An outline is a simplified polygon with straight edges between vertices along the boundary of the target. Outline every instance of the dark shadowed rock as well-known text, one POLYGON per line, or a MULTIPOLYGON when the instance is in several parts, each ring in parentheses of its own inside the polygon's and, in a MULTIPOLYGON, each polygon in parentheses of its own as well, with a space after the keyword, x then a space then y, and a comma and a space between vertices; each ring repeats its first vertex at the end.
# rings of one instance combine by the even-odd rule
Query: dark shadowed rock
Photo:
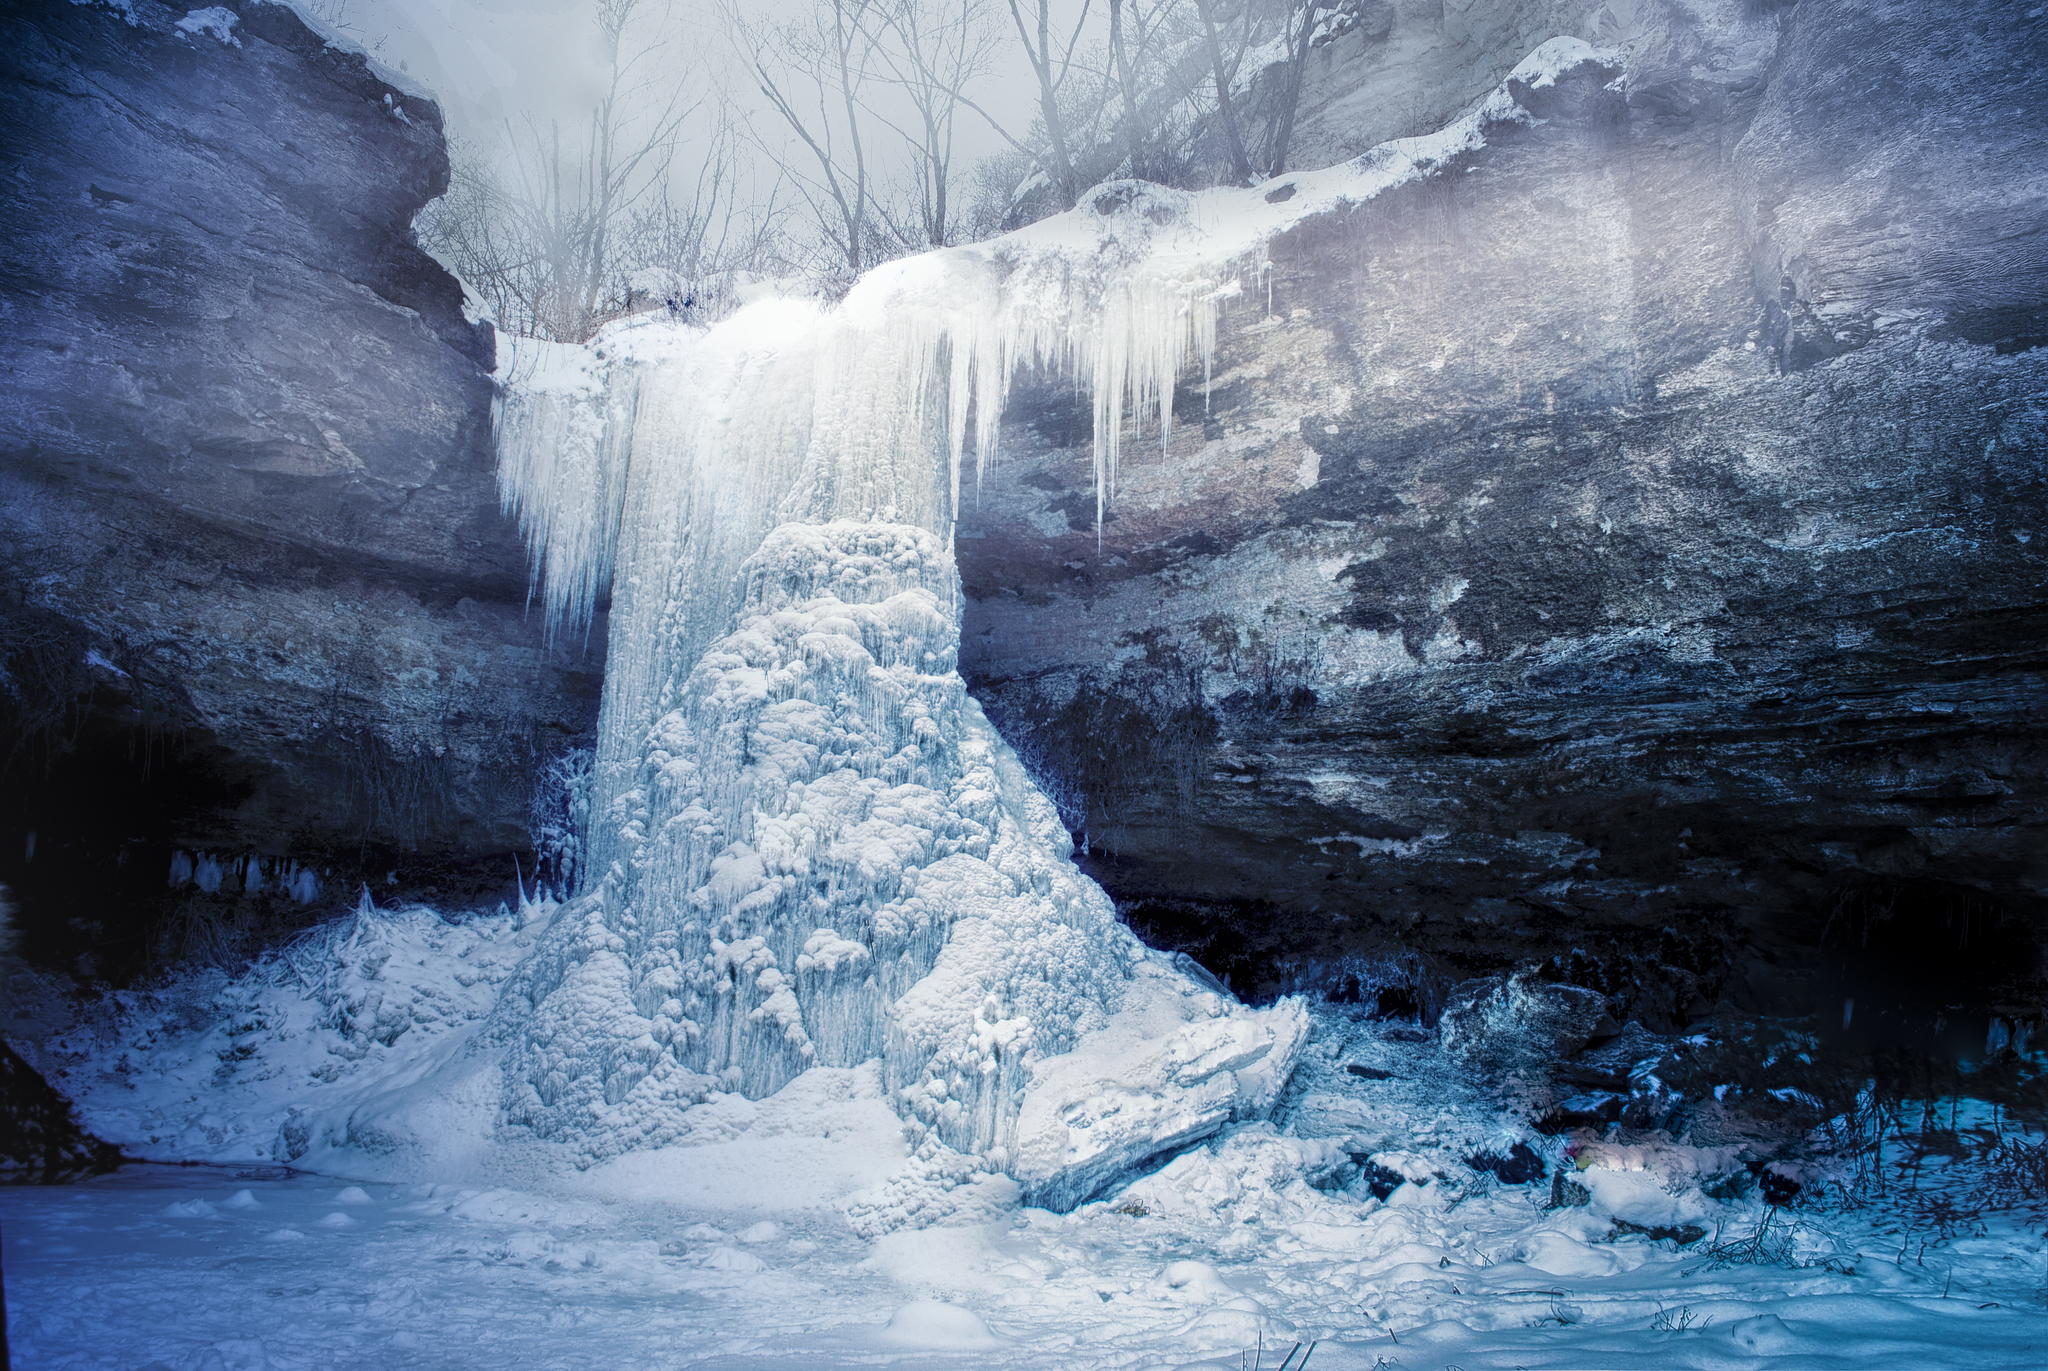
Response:
POLYGON ((80 1127, 69 1103, 5 1042, 0 1040, 0 1184, 58 1184, 113 1170, 122 1160, 118 1149, 91 1136, 80 1127))
POLYGON ((247 0, 227 36, 177 27, 186 7, 139 0, 132 7, 29 0, 0 16, 0 104, 7 192, 0 210, 0 764, 7 766, 0 871, 22 893, 31 948, 60 891, 74 916, 116 919, 105 906, 162 888, 171 849, 287 856, 326 870, 329 891, 386 874, 510 882, 534 768, 592 718, 595 662, 544 646, 525 610, 526 574, 517 535, 498 509, 489 439, 492 334, 465 318, 459 285, 414 244, 410 220, 448 178, 435 105, 383 83, 359 57, 329 48, 286 8, 247 0))
POLYGON ((1504 1185, 1519 1185, 1530 1184, 1545 1179, 1548 1169, 1540 1155, 1525 1142, 1517 1141, 1506 1152, 1486 1151, 1475 1154, 1467 1159, 1467 1164, 1475 1170, 1490 1173, 1504 1185))

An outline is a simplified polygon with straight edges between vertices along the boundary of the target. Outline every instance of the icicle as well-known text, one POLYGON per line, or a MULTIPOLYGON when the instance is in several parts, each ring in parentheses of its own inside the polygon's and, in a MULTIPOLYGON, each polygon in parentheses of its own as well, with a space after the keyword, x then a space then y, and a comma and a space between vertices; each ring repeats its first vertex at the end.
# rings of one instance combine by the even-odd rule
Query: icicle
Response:
MULTIPOLYGON (((998 445, 1002 409, 1019 374, 1067 374, 1092 393, 1091 464, 1098 536, 1117 491, 1125 429, 1156 423, 1162 450, 1172 437, 1174 388, 1191 359, 1200 359, 1205 387, 1213 378, 1216 314, 1237 288, 1214 284, 1219 263, 1151 255, 1155 240, 1184 230, 1185 198, 1142 186, 1103 197, 1113 211, 1095 216, 1113 251, 1022 234, 983 248, 948 250, 888 264, 864 277, 836 310, 788 300, 757 303, 709 331, 662 322, 633 322, 605 333, 595 348, 507 339, 497 420, 504 503, 519 519, 531 550, 550 635, 587 624, 606 591, 631 601, 674 555, 696 559, 687 545, 693 509, 735 510, 751 472, 799 473, 781 512, 795 517, 875 516, 942 528, 957 514, 970 444, 978 485, 998 445), (937 451, 947 480, 935 489, 925 479, 937 451)), ((690 635, 701 647, 703 623, 722 622, 733 606, 724 601, 690 635)), ((751 545, 766 528, 749 525, 735 540, 751 545)))
POLYGON ((547 635, 588 622, 610 578, 616 545, 623 474, 607 459, 603 377, 590 349, 508 337, 501 339, 503 388, 494 414, 503 505, 518 520, 529 547, 536 586, 544 586, 547 635))

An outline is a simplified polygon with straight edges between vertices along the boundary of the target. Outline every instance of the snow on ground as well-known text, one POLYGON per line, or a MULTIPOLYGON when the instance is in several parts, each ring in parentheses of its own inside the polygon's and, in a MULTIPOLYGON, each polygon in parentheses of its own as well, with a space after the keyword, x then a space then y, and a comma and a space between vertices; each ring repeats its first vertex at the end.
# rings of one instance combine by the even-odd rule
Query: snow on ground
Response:
POLYGON ((902 1139, 870 1069, 808 1072, 765 1101, 728 1096, 700 1107, 682 1144, 519 1187, 385 1184, 261 1165, 141 1166, 81 1186, 0 1191, 13 1345, 23 1366, 66 1368, 858 1367, 1117 1368, 1248 1367, 1260 1346, 1269 1371, 1296 1340, 1317 1339, 1316 1371, 1466 1368, 2035 1368, 2048 1363, 2048 1242, 2006 1220, 1916 1249, 1871 1212, 1822 1218, 1780 1210, 1771 1221, 1796 1237, 1771 1265, 1715 1260, 1708 1249, 1754 1231, 1766 1212, 1758 1199, 1710 1200, 1672 1148, 1582 1149, 1587 1204, 1550 1209, 1550 1184, 1505 1185, 1463 1163, 1473 1152, 1528 1139, 1559 1162, 1559 1141, 1532 1137, 1486 1095, 1462 1083, 1434 1043, 1321 1007, 1306 1059, 1275 1121, 1237 1127, 1069 1215, 990 1204, 985 1221, 861 1238, 848 1217, 848 1202, 893 1163, 902 1139), (1696 1220, 1713 1234, 1688 1246, 1615 1230, 1615 1218, 1696 1220), (850 1143, 819 1155, 820 1131, 850 1143))
POLYGON ((77 1103, 93 1130, 137 1156, 182 1162, 273 1162, 362 1173, 373 1159, 350 1130, 402 1097, 435 1091, 435 1076, 461 1055, 558 907, 550 900, 450 919, 422 905, 380 910, 366 897, 353 913, 315 929, 233 978, 214 971, 155 988, 115 992, 65 1018, 62 998, 33 988, 18 997, 23 1008, 42 1002, 41 1016, 9 1025, 53 1083, 77 1103), (348 1125, 331 1132, 320 1124, 338 1120, 348 1125))

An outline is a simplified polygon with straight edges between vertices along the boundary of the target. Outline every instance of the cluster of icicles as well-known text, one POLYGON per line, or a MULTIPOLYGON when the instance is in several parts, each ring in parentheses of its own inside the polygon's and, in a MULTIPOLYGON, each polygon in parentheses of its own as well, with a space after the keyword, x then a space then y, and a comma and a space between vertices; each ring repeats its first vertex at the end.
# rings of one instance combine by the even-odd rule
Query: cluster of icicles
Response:
POLYGON ((958 580, 950 543, 965 468, 988 463, 1012 379, 1031 372, 1070 376, 1094 393, 1098 501, 1112 497, 1123 429, 1144 417, 1166 432, 1181 371, 1211 357, 1222 289, 1208 273, 1160 270, 1159 241, 1187 228, 1172 193, 1128 188, 1071 217, 1094 227, 1084 244, 946 250, 870 272, 841 303, 764 299, 707 330, 663 320, 614 326, 589 347, 514 344, 499 427, 501 477, 545 580, 550 631, 577 631, 609 592, 609 655, 585 846, 589 879, 507 997, 509 1118, 597 1157, 674 1140, 688 1106, 718 1088, 761 1097, 809 1068, 878 1062, 893 1104, 932 1147, 1014 1174, 1047 1196, 1080 1195, 1088 1177, 1268 1102, 1298 1029, 1298 1011, 1256 1014, 1162 966, 1122 928, 1107 897, 1075 868, 1060 820, 967 694, 957 670, 958 580), (1092 1074, 1078 1043, 1117 1030, 1160 1051, 1152 1079, 1127 1057, 1092 1074), (1135 1091, 1105 1122, 1073 1114, 1135 1091))
POLYGON ((649 501, 675 495, 667 480, 712 451, 732 465, 774 464, 778 477, 802 469, 807 487, 781 512, 808 518, 826 506, 898 509, 906 520, 940 527, 957 505, 968 463, 978 479, 998 449, 1000 420, 1014 380, 1024 376, 1068 380, 1092 396, 1097 521, 1112 498, 1126 430, 1151 424, 1162 439, 1171 431, 1174 386, 1192 362, 1211 370, 1219 309, 1241 290, 1231 268, 1247 254, 1241 246, 1216 262, 1197 252, 1159 250, 1202 237, 1184 219, 1190 197, 1138 182, 1099 190, 1094 206, 1050 222, 1082 221, 1093 235, 1021 235, 891 262, 867 275, 836 305, 786 297, 758 301, 710 329, 676 328, 648 316, 608 330, 588 350, 511 339, 500 425, 501 487, 529 542, 552 633, 586 623, 611 582, 615 556, 642 531, 649 501), (636 465, 630 449, 649 434, 638 407, 655 391, 686 412, 645 416, 665 431, 658 471, 636 465), (933 486, 934 457, 942 461, 947 483, 933 486), (605 406, 575 403, 607 390, 605 406))

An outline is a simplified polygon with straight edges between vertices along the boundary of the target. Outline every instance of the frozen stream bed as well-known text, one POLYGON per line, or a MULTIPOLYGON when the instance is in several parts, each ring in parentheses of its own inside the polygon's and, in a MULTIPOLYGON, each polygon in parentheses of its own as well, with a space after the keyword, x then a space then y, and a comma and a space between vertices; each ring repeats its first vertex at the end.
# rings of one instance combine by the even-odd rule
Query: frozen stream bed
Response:
POLYGON ((1451 1159, 1500 1135, 1504 1119, 1430 1070, 1434 1048, 1399 1044, 1319 1010, 1317 1039, 1279 1123, 1240 1128, 1069 1214, 991 1207, 985 1222, 860 1238, 841 1205, 894 1157, 894 1122, 858 1072, 807 1074, 770 1101, 731 1103, 732 1123, 693 1145, 622 1157, 570 1180, 535 1180, 530 1189, 370 1183, 264 1166, 137 1166, 81 1186, 0 1191, 11 1333, 18 1366, 44 1368, 565 1368, 929 1366, 1009 1368, 1249 1366, 1262 1344, 1269 1370, 1297 1339, 1318 1338, 1315 1371, 1375 1368, 2037 1368, 2048 1363, 2047 1244, 2018 1224, 1995 1225, 1910 1254, 1868 1214, 1776 1219, 1793 1235, 1774 1264, 1715 1262, 1712 1237, 1683 1246, 1614 1228, 1617 1215, 1691 1217, 1721 1236, 1752 1229, 1765 1211, 1758 1200, 1707 1201, 1667 1165, 1582 1171, 1591 1201, 1553 1209, 1547 1184, 1507 1185, 1451 1159), (1365 1078, 1342 1068, 1364 1059, 1392 1078, 1365 1078))

